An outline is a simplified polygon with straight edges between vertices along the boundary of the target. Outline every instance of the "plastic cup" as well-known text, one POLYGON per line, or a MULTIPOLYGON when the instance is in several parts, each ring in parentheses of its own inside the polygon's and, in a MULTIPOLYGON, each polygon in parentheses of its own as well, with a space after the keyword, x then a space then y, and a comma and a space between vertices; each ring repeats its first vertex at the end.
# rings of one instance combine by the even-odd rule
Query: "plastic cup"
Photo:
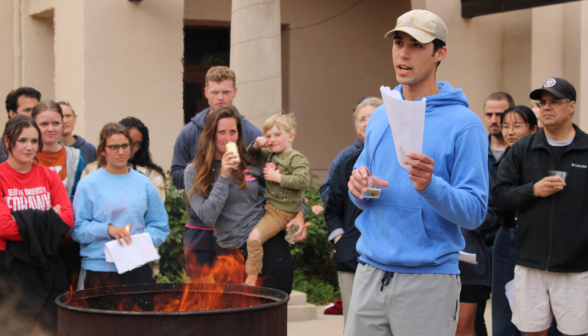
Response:
POLYGON ((295 244, 295 239, 296 239, 293 234, 297 232, 298 230, 298 226, 292 225, 291 229, 287 231, 285 238, 286 241, 290 244, 295 244))
POLYGON ((381 190, 380 181, 383 181, 383 178, 378 176, 369 176, 368 175, 367 180, 366 192, 362 193, 363 198, 379 198, 381 193, 381 190))
POLYGON ((550 176, 554 176, 561 177, 565 183, 565 181, 567 176, 567 172, 561 171, 552 170, 548 172, 550 176))

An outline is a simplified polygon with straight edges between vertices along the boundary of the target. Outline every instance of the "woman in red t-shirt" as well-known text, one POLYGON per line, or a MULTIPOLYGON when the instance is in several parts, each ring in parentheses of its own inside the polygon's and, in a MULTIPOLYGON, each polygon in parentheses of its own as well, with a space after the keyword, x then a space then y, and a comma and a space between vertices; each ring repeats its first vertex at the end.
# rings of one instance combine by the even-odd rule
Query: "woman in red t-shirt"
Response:
POLYGON ((0 307, 4 308, 0 316, 0 324, 4 333, 14 335, 28 334, 38 322, 42 329, 48 334, 57 334, 57 320, 55 298, 64 292, 66 288, 56 288, 55 281, 52 281, 52 287, 47 297, 36 297, 34 293, 26 293, 28 301, 44 301, 41 311, 32 311, 26 304, 24 297, 17 297, 23 282, 32 283, 38 282, 42 284, 42 279, 20 279, 23 275, 12 267, 7 268, 4 261, 7 240, 16 241, 22 241, 17 224, 11 214, 15 211, 33 209, 57 212, 64 222, 72 228, 74 219, 71 203, 61 179, 55 172, 34 162, 36 154, 41 151, 42 147, 40 131, 35 122, 31 117, 24 115, 17 115, 9 120, 6 125, 1 146, 8 155, 8 160, 0 165, 0 307))

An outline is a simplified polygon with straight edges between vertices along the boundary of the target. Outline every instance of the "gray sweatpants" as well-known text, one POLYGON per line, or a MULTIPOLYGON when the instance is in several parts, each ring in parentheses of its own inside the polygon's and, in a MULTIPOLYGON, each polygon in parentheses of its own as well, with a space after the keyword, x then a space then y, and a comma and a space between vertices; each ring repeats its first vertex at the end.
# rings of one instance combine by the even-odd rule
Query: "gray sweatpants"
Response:
POLYGON ((455 336, 459 312, 459 298, 461 287, 459 275, 437 274, 418 274, 394 273, 389 283, 380 291, 385 272, 370 265, 360 264, 357 269, 352 293, 350 310, 346 322, 344 336, 368 335, 373 336, 406 336, 410 335, 421 336, 425 335, 446 336, 455 336))

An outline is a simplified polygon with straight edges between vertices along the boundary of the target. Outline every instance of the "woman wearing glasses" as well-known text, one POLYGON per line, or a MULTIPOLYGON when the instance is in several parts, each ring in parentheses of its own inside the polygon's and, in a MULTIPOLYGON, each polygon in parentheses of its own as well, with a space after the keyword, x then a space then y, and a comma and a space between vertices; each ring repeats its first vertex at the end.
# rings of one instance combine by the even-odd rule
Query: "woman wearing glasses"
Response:
MULTIPOLYGON (((522 335, 511 321, 512 312, 505 294, 505 284, 514 279, 514 273, 516 257, 516 228, 517 212, 508 212, 502 215, 499 229, 496 236, 492 253, 492 273, 492 328, 494 335, 522 335)), ((501 118, 502 135, 507 145, 506 153, 519 139, 536 132, 538 128, 537 119, 533 111, 528 107, 520 105, 504 111, 501 118)), ((504 161, 503 160, 498 169, 498 175, 500 172, 504 161)))
POLYGON ((130 244, 132 235, 146 232, 150 234, 155 247, 161 245, 169 234, 168 219, 163 203, 153 183, 144 175, 128 167, 129 160, 133 153, 133 140, 125 126, 115 123, 109 123, 104 126, 100 133, 100 141, 97 149, 99 169, 81 180, 73 202, 75 218, 74 227, 71 234, 73 239, 81 244, 82 268, 78 289, 96 288, 106 285, 126 285, 152 282, 152 270, 148 264, 123 274, 118 274, 115 264, 105 261, 104 244, 116 238, 120 244, 130 244), (126 224, 131 226, 130 233, 125 229, 126 224))

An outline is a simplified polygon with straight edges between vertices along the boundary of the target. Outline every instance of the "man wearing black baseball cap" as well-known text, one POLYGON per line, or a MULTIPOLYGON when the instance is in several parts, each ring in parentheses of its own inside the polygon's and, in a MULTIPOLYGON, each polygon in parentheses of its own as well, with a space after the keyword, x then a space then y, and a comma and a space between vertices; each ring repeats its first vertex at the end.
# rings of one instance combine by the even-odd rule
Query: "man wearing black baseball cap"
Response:
POLYGON ((588 203, 588 135, 571 122, 576 106, 576 90, 566 79, 552 78, 544 83, 542 87, 532 92, 529 98, 539 100, 541 121, 545 126, 535 133, 516 142, 507 154, 504 164, 498 176, 494 191, 496 204, 503 211, 519 211, 517 219, 517 250, 514 286, 513 324, 527 335, 546 335, 554 315, 557 322, 557 327, 564 335, 585 335, 588 331, 588 257, 586 250, 588 244, 588 213, 585 208, 588 203))

